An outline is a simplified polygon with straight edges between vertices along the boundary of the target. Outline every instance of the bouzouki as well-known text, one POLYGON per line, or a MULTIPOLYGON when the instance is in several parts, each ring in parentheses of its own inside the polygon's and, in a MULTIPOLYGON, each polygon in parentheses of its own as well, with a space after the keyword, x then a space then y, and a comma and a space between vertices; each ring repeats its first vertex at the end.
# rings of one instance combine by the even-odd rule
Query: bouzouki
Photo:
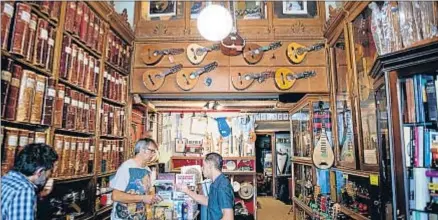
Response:
POLYGON ((236 22, 236 18, 234 6, 235 2, 233 1, 230 5, 230 11, 233 11, 233 28, 230 34, 225 38, 221 41, 220 49, 223 54, 229 56, 236 56, 241 54, 245 45, 245 41, 237 32, 236 22))
POLYGON ((243 56, 245 60, 248 64, 255 64, 259 62, 262 58, 265 52, 269 50, 273 50, 278 48, 282 46, 282 43, 278 41, 279 42, 274 42, 267 46, 261 46, 257 44, 253 43, 247 43, 245 47, 243 52, 243 56))
POLYGON ((262 83, 266 79, 274 76, 275 72, 273 71, 263 71, 265 72, 253 73, 240 73, 242 72, 232 73, 231 79, 232 77, 232 83, 235 89, 240 90, 244 90, 251 86, 256 80, 260 83, 262 83))
POLYGON ((321 130, 320 139, 319 139, 315 148, 312 156, 313 162, 316 167, 320 169, 328 169, 333 166, 334 162, 334 154, 327 137, 325 125, 325 114, 329 113, 323 110, 323 106, 320 104, 320 110, 319 114, 321 122, 321 130))
POLYGON ((286 68, 280 68, 276 70, 275 74, 275 78, 276 86, 281 90, 287 90, 291 88, 295 83, 297 79, 302 79, 312 77, 317 74, 316 73, 315 71, 306 71, 299 73, 293 73, 290 69, 286 68))
POLYGON ((201 63, 209 52, 220 49, 220 45, 219 44, 215 44, 209 47, 205 47, 197 44, 191 44, 187 47, 186 52, 186 54, 188 59, 193 65, 197 65, 201 63))
POLYGON ((183 70, 178 72, 176 76, 176 80, 178 85, 182 90, 187 91, 188 91, 194 88, 198 81, 200 76, 205 73, 207 73, 213 70, 217 67, 218 63, 217 62, 213 62, 193 72, 188 72, 183 70))
POLYGON ((182 66, 182 64, 177 64, 179 65, 176 65, 171 68, 164 71, 156 70, 155 69, 149 70, 144 73, 143 74, 143 82, 146 88, 150 91, 155 91, 162 87, 164 83, 166 77, 171 74, 175 73, 181 70, 182 66))
POLYGON ((287 48, 286 54, 290 62, 291 62, 294 64, 298 64, 302 62, 306 56, 308 52, 315 51, 322 49, 324 47, 324 43, 318 43, 313 45, 309 47, 306 47, 297 43, 293 42, 289 44, 287 48))
MULTIPOLYGON (((143 62, 147 65, 153 65, 157 63, 166 55, 176 55, 180 54, 184 52, 184 49, 182 48, 158 49, 160 48, 153 46, 145 46, 142 51, 141 57, 142 57, 143 62)), ((173 59, 170 56, 169 59, 173 59)))

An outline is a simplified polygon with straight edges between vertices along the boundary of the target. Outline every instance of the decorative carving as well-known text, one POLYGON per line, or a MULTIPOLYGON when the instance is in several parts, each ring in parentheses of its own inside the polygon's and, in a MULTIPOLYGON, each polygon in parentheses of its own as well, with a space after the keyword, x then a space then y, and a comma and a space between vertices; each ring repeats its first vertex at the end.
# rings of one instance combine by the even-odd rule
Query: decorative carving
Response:
POLYGON ((124 21, 125 25, 126 25, 130 28, 131 28, 130 23, 128 21, 128 13, 126 8, 125 7, 120 15, 121 16, 123 21, 124 21))
POLYGON ((153 32, 156 35, 162 35, 166 34, 168 29, 167 27, 168 26, 163 24, 159 23, 161 24, 157 24, 154 29, 153 32))
POLYGON ((329 9, 329 18, 324 25, 324 32, 326 32, 330 26, 334 21, 337 16, 342 10, 342 8, 334 8, 334 7, 330 5, 328 9, 329 9))
POLYGON ((311 25, 307 25, 304 30, 304 28, 298 28, 302 25, 296 24, 294 24, 295 28, 296 29, 294 29, 289 26, 278 26, 274 29, 274 33, 275 37, 287 38, 288 39, 292 38, 309 39, 321 38, 323 36, 322 34, 322 30, 321 26, 311 25))
POLYGON ((291 25, 291 29, 292 33, 296 34, 300 34, 305 32, 305 28, 304 24, 300 21, 297 22, 291 25))

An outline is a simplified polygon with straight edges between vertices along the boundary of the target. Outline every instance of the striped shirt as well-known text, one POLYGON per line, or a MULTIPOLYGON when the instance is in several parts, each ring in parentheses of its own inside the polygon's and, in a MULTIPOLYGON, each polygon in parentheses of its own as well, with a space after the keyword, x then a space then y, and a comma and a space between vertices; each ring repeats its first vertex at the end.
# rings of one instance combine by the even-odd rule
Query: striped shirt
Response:
POLYGON ((36 186, 31 182, 22 174, 18 172, 14 171, 9 171, 6 175, 1 178, 1 212, 3 220, 31 220, 35 219, 36 209, 36 203, 37 199, 36 192, 36 186))

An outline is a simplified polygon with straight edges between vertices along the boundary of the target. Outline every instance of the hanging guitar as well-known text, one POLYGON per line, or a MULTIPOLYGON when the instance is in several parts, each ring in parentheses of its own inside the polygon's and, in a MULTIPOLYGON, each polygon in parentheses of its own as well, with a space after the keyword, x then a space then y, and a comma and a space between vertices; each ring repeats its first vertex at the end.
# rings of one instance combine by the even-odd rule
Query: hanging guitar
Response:
POLYGON ((213 70, 218 66, 218 62, 213 62, 197 70, 189 73, 186 71, 181 71, 177 73, 176 78, 177 83, 180 88, 185 91, 188 91, 194 88, 198 81, 200 76, 205 73, 207 73, 213 70))
POLYGON ((276 70, 275 75, 275 80, 277 88, 281 90, 287 90, 291 88, 295 83, 297 79, 302 79, 312 77, 317 73, 314 71, 306 71, 299 73, 294 74, 290 69, 286 68, 280 68, 276 70))
POLYGON ((246 45, 243 52, 243 56, 245 60, 248 64, 255 64, 259 62, 262 58, 265 52, 267 51, 276 49, 282 46, 282 43, 280 42, 274 42, 267 46, 263 46, 263 47, 259 45, 254 43, 250 43, 246 44, 246 45))
POLYGON ((220 49, 223 54, 229 56, 235 56, 240 55, 243 51, 244 46, 245 48, 245 40, 237 33, 236 20, 236 15, 234 7, 235 2, 233 1, 230 5, 230 11, 233 11, 233 28, 230 34, 225 38, 221 41, 220 49))
POLYGON ((293 42, 289 44, 287 48, 286 54, 290 62, 294 64, 298 64, 302 62, 306 56, 308 52, 316 51, 321 49, 324 47, 324 43, 321 43, 315 44, 309 47, 306 47, 297 43, 293 42))
POLYGON ((248 73, 244 74, 240 72, 235 73, 232 73, 231 80, 232 78, 232 83, 235 89, 240 90, 244 90, 251 86, 254 82, 254 81, 258 81, 260 83, 264 82, 266 78, 273 77, 275 73, 274 71, 263 71, 265 72, 253 73, 248 73))
POLYGON ((188 59, 193 65, 197 65, 201 63, 209 52, 220 49, 220 45, 219 44, 215 44, 209 47, 205 47, 197 44, 191 44, 187 47, 186 52, 186 54, 188 59))
POLYGON ((144 47, 143 48, 141 55, 143 62, 147 65, 153 65, 159 62, 165 55, 170 55, 169 60, 174 59, 170 56, 180 54, 184 52, 184 49, 182 48, 158 49, 160 48, 153 46, 149 45, 144 47))
POLYGON ((320 102, 320 110, 318 114, 321 121, 321 130, 320 139, 319 139, 315 148, 312 156, 313 162, 316 167, 320 169, 328 169, 333 166, 334 162, 334 155, 332 147, 330 145, 326 132, 325 124, 326 114, 330 114, 324 110, 322 109, 324 108, 320 102))
POLYGON ((143 74, 143 82, 146 88, 150 91, 155 91, 162 87, 165 81, 165 78, 169 75, 177 72, 181 70, 182 66, 182 64, 177 64, 179 65, 176 65, 171 68, 164 71, 156 70, 155 69, 149 70, 144 73, 143 74))

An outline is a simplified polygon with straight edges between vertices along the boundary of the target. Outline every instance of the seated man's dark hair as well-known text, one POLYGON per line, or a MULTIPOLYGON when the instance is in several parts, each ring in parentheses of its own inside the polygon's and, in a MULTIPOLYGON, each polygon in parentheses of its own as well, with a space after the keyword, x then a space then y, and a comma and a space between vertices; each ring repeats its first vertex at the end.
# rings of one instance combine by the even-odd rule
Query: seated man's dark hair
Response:
POLYGON ((14 170, 21 173, 26 176, 32 176, 39 168, 43 168, 45 170, 49 170, 53 168, 55 162, 58 158, 58 156, 54 149, 50 146, 46 144, 40 143, 34 143, 26 145, 16 158, 13 169, 14 170))
POLYGON ((206 155, 205 160, 206 162, 210 162, 213 163, 214 167, 220 171, 222 170, 223 163, 223 159, 221 155, 217 153, 210 153, 206 155))

